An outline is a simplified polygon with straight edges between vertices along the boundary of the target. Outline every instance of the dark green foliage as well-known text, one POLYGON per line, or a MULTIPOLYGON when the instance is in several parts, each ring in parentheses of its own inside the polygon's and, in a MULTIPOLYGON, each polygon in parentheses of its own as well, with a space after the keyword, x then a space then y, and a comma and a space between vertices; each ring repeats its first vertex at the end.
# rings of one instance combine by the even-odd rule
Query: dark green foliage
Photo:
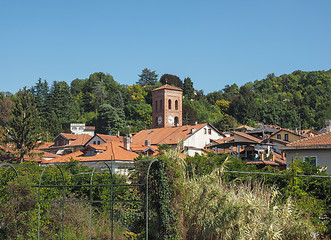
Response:
POLYGON ((138 104, 137 103, 133 104, 130 104, 126 105, 124 109, 126 117, 131 127, 136 128, 138 131, 146 128, 150 128, 151 127, 152 115, 152 108, 150 104, 142 103, 138 104))
MULTIPOLYGON (((64 216, 64 239, 89 239, 90 221, 90 211, 89 200, 96 201, 106 201, 104 202, 97 202, 92 204, 92 239, 110 239, 111 235, 110 208, 109 202, 111 194, 111 187, 103 185, 118 184, 126 184, 125 179, 114 174, 112 182, 109 172, 94 173, 92 184, 97 186, 92 187, 90 192, 91 175, 92 169, 80 165, 76 162, 71 162, 60 166, 65 179, 63 179, 59 169, 54 166, 48 166, 43 175, 41 184, 51 186, 62 184, 66 185, 65 194, 64 215, 62 215, 62 203, 53 201, 61 201, 63 196, 63 187, 41 187, 41 200, 46 202, 41 202, 41 216, 40 220, 41 232, 41 239, 60 239, 62 235, 62 219, 64 216)), ((14 167, 18 170, 18 178, 11 168, 1 168, 0 171, 0 227, 0 239, 36 239, 38 226, 38 188, 34 186, 39 184, 40 175, 43 168, 34 163, 24 163, 14 167), (9 200, 14 202, 5 203, 9 200)), ((115 219, 114 224, 114 239, 126 239, 124 235, 128 228, 132 228, 135 217, 140 215, 141 203, 125 203, 118 203, 113 205, 115 219), (123 225, 119 228, 119 222, 123 225)), ((113 197, 114 201, 123 200, 138 200, 135 189, 130 187, 118 186, 114 186, 113 197)), ((132 236, 137 235, 131 232, 132 236)))
POLYGON ((156 71, 151 71, 150 69, 146 68, 144 69, 143 69, 141 74, 139 75, 140 79, 138 80, 137 84, 140 84, 142 86, 150 85, 154 85, 156 84, 158 75, 154 72, 156 71))
POLYGON ((8 97, 4 97, 4 98, 0 100, 0 126, 4 127, 9 120, 10 120, 11 116, 11 108, 13 104, 12 100, 8 97))
POLYGON ((186 97, 188 99, 192 99, 196 96, 194 94, 195 90, 194 89, 192 80, 188 77, 184 79, 183 89, 183 93, 184 97, 186 97))
POLYGON ((51 112, 47 117, 47 127, 46 125, 47 132, 49 135, 47 141, 52 141, 58 134, 62 132, 62 127, 61 123, 59 119, 55 113, 56 112, 52 111, 51 112))
POLYGON ((97 132, 101 133, 110 134, 116 134, 121 128, 125 126, 125 115, 123 110, 119 108, 115 108, 109 104, 105 103, 101 105, 99 109, 99 113, 96 126, 97 132))
POLYGON ((39 142, 41 134, 40 120, 38 111, 34 104, 34 99, 33 95, 30 90, 25 87, 16 94, 13 99, 13 105, 11 113, 11 119, 6 125, 6 131, 5 140, 4 144, 8 143, 13 145, 14 150, 16 150, 18 154, 19 161, 23 162, 23 156, 26 155, 33 149, 40 144, 39 142))
POLYGON ((54 81, 52 86, 51 87, 49 96, 48 101, 48 105, 50 109, 52 109, 61 121, 63 123, 70 123, 73 119, 77 119, 78 115, 78 106, 74 100, 70 92, 70 89, 67 83, 63 81, 58 82, 54 81))
POLYGON ((159 81, 164 85, 167 84, 175 86, 182 89, 183 87, 183 83, 182 81, 178 76, 170 74, 163 74, 160 79, 159 81))

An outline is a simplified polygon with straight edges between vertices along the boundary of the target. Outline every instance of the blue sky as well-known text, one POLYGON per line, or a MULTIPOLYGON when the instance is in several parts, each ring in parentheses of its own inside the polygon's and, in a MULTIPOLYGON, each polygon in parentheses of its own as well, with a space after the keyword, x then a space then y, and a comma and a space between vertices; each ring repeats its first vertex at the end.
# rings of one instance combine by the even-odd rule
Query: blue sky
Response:
POLYGON ((166 73, 177 75, 182 79, 190 76, 196 89, 203 89, 205 93, 220 90, 227 84, 237 83, 239 86, 247 82, 263 79, 269 72, 279 75, 297 70, 309 71, 318 70, 327 70, 331 68, 331 0, 283 0, 271 1, 267 0, 207 1, 184 0, 171 1, 130 1, 106 1, 62 0, 52 1, 0 0, 0 91, 8 91, 14 93, 25 86, 31 87, 39 78, 46 79, 50 84, 54 81, 65 81, 69 83, 76 78, 86 78, 94 72, 103 72, 111 74, 118 83, 132 85, 138 80, 138 76, 145 67, 155 71, 160 76, 166 73))

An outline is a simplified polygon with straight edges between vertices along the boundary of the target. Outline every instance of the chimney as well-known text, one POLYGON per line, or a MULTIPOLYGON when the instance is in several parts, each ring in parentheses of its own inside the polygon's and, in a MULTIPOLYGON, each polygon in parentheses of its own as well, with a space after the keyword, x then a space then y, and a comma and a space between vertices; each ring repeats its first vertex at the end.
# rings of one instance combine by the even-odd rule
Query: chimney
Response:
POLYGON ((126 136, 127 137, 123 137, 124 150, 125 149, 128 151, 130 151, 130 146, 131 138, 126 136))
POLYGON ((151 140, 145 140, 145 146, 150 146, 151 144, 151 140))
POLYGON ((326 131, 329 132, 331 131, 331 120, 326 120, 326 131))

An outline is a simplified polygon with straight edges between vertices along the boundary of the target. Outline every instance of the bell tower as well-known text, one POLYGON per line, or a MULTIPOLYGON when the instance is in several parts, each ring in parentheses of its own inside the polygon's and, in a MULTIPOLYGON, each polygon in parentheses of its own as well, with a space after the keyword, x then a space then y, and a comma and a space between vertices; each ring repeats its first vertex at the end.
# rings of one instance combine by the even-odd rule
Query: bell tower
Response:
POLYGON ((153 90, 152 91, 152 128, 164 128, 169 127, 182 126, 182 89, 166 84, 162 86, 153 90))

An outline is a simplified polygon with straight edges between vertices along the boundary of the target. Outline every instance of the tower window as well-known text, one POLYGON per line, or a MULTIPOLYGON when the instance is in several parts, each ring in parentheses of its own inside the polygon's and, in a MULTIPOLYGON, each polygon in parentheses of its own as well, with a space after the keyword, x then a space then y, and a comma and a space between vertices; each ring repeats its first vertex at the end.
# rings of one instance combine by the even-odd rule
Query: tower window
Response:
POLYGON ((155 109, 157 112, 158 108, 158 104, 157 106, 158 102, 156 100, 155 102, 155 109))
POLYGON ((178 100, 176 100, 175 103, 175 110, 178 110, 178 100))
POLYGON ((169 99, 168 102, 168 109, 171 109, 171 99, 169 99))
POLYGON ((177 116, 174 118, 174 125, 177 126, 178 126, 179 122, 179 120, 177 116))
POLYGON ((160 110, 162 110, 163 109, 162 104, 163 106, 162 100, 160 100, 160 110))

